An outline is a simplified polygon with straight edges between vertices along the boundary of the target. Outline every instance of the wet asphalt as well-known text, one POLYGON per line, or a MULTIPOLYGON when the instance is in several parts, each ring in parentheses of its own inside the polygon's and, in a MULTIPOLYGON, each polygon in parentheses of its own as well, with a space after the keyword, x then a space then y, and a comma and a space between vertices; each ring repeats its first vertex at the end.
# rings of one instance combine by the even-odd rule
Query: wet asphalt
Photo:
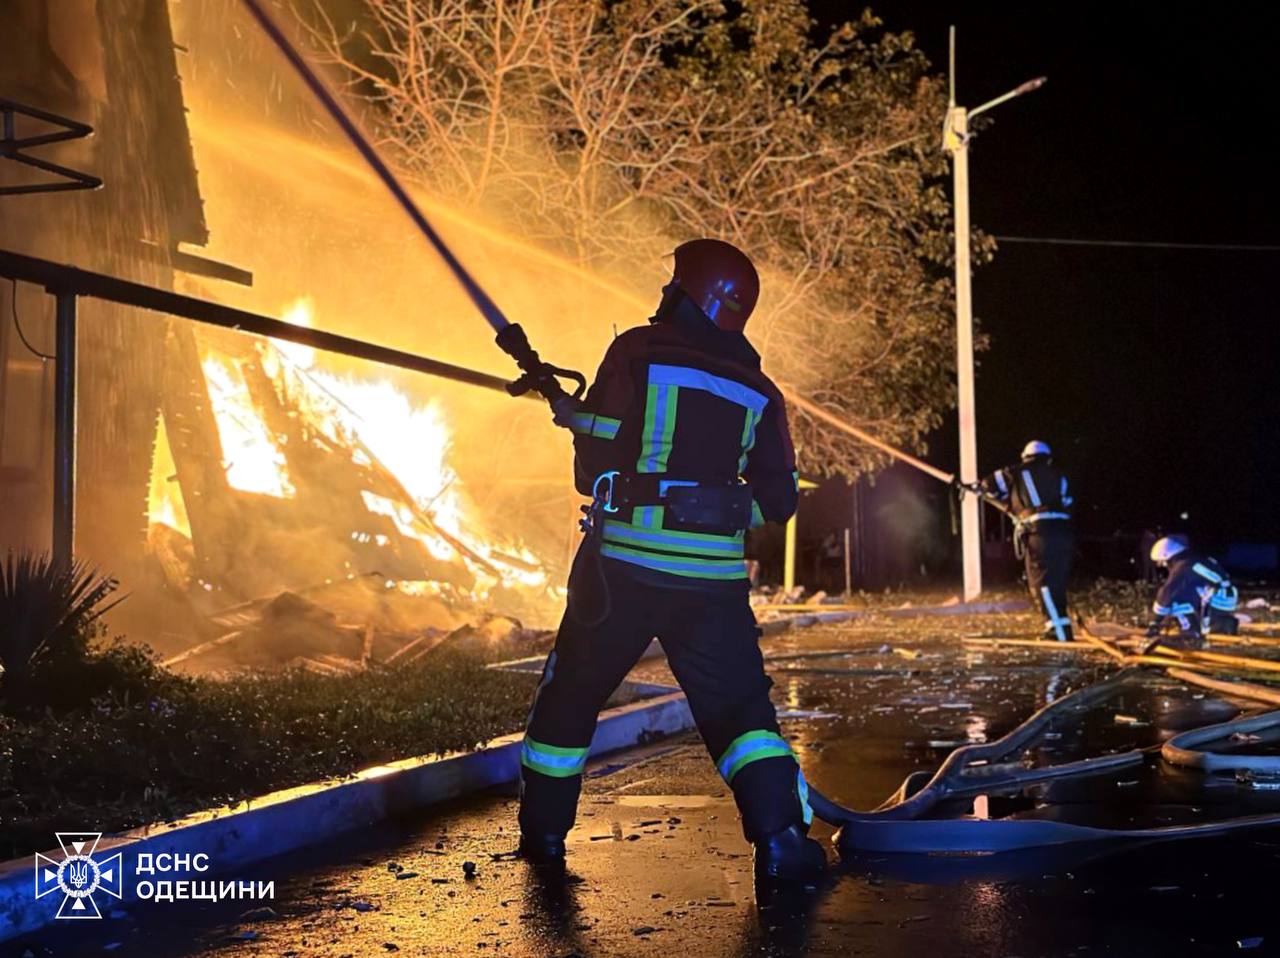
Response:
MULTIPOLYGON (((426 811, 263 866, 241 876, 276 882, 270 912, 246 910, 245 903, 144 905, 88 928, 60 929, 0 948, 0 955, 292 956, 451 955, 552 956, 753 956, 760 955, 1007 956, 1280 954, 1280 909, 1274 905, 1280 868, 1280 831, 1134 847, 1121 844, 978 858, 870 855, 835 863, 829 883, 812 895, 760 909, 755 903, 750 852, 739 831, 735 806, 695 735, 686 735, 590 765, 565 879, 546 879, 509 854, 516 842, 513 789, 426 811)), ((883 802, 913 770, 933 769, 958 745, 995 739, 1049 702, 1110 673, 1107 660, 1081 652, 1033 649, 965 650, 961 635, 1026 632, 1030 618, 989 617, 874 621, 809 628, 765 643, 784 729, 813 785, 845 805, 868 810, 883 802)), ((1039 787, 1007 799, 999 812, 1117 827, 1158 826, 1280 810, 1280 791, 1172 770, 1153 757, 1141 768, 1039 787)), ((1251 707, 1150 674, 1098 708, 1054 727, 1027 760, 1046 763, 1154 745, 1183 729, 1228 719, 1251 707)), ((665 665, 643 663, 632 677, 661 682, 665 665)), ((816 823, 814 836, 829 842, 831 828, 816 823)))

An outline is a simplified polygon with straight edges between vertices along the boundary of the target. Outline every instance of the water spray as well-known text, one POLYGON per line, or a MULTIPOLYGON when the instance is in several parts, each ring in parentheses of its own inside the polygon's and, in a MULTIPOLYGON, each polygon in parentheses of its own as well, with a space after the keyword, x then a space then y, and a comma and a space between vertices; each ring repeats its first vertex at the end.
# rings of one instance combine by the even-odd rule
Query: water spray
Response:
POLYGON ((440 257, 478 310, 495 332, 497 344, 516 361, 524 375, 506 386, 512 396, 536 391, 549 401, 559 418, 586 389, 585 377, 580 373, 551 365, 540 359, 520 325, 511 322, 445 242, 356 123, 267 11, 260 0, 244 0, 245 6, 389 192, 440 257), (569 394, 559 384, 560 377, 575 383, 574 393, 569 394))

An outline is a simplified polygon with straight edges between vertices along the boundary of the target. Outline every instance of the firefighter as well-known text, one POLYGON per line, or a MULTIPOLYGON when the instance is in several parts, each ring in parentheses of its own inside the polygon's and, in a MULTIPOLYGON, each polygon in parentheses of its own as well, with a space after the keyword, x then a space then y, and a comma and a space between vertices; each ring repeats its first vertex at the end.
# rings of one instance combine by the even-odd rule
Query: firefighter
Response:
POLYGON ((1154 619, 1147 631, 1147 636, 1157 640, 1172 621, 1178 624, 1180 644, 1203 646, 1205 634, 1212 633, 1230 635, 1238 634, 1238 621, 1234 614, 1238 601, 1238 593, 1224 568, 1213 558, 1196 553, 1184 536, 1175 535, 1161 538, 1151 547, 1150 558, 1156 566, 1167 569, 1167 578, 1160 588, 1153 604, 1154 619))
POLYGON ((570 573, 568 607, 536 692, 522 749, 520 824, 522 854, 536 864, 562 864, 598 711, 655 636, 659 638, 717 770, 734 793, 746 839, 754 845, 756 875, 766 882, 813 884, 826 868, 825 852, 807 833, 812 815, 805 778, 778 724, 762 659, 743 554, 745 530, 764 521, 783 522, 796 511, 798 482, 784 402, 742 331, 759 297, 758 276, 748 256, 722 240, 701 239, 681 244, 674 252, 674 273, 648 326, 628 330, 614 339, 584 400, 576 409, 557 408, 557 422, 574 432, 576 488, 592 498, 584 539, 570 573))
POLYGON ((1039 605, 1045 616, 1044 637, 1066 642, 1074 639, 1067 607, 1067 590, 1073 547, 1070 509, 1074 503, 1066 476, 1053 465, 1050 446, 1034 439, 1024 446, 1019 464, 998 470, 980 484, 980 492, 1006 510, 1015 523, 1015 545, 1024 559, 1027 579, 1033 602, 1039 605))

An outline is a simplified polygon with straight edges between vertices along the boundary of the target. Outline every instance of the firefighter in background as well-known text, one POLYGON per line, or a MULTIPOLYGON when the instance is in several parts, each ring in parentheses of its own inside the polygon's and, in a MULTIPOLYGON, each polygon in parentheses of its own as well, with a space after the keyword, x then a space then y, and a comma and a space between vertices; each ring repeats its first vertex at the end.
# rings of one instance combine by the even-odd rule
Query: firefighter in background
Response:
POLYGON ((1215 559, 1194 552, 1184 536, 1175 535, 1159 539, 1152 547, 1149 557, 1158 567, 1167 568, 1167 578, 1160 588, 1153 605, 1155 617, 1146 634, 1156 640, 1148 649, 1157 644, 1167 625, 1177 622, 1179 644, 1201 646, 1207 633, 1234 635, 1238 633, 1238 621, 1234 614, 1238 601, 1238 594, 1226 571, 1215 559))
POLYGON ((1053 463, 1050 446, 1034 439, 1024 447, 1019 464, 999 470, 979 484, 978 492, 994 501, 1010 515, 1015 525, 1015 547, 1024 559, 1027 581, 1033 600, 1042 608, 1045 618, 1045 637, 1069 642, 1074 638, 1067 607, 1067 591, 1073 548, 1071 509, 1073 502, 1067 478, 1053 463))
POLYGON ((825 871, 826 853, 806 834, 812 815, 805 778, 778 724, 758 642, 743 552, 745 530, 764 521, 783 522, 795 512, 798 496, 797 475, 784 402, 742 331, 758 299, 759 281, 749 257, 728 243, 702 238, 682 244, 674 252, 674 272, 648 325, 615 337, 581 406, 557 410, 557 422, 574 433, 576 487, 593 499, 569 580, 569 604, 535 696, 522 749, 521 853, 536 864, 562 863, 598 712, 655 635, 659 638, 717 770, 734 793, 746 838, 754 845, 757 879, 812 884, 825 871))

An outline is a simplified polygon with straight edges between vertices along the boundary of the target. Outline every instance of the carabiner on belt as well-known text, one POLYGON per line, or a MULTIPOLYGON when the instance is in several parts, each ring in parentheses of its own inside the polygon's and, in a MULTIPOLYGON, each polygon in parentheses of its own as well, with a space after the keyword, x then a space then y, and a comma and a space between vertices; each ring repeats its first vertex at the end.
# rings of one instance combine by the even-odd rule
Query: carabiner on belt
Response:
POLYGON ((598 504, 603 512, 612 514, 618 512, 619 508, 613 504, 615 481, 619 474, 618 469, 602 473, 595 479, 592 490, 593 501, 598 504), (604 486, 604 492, 600 491, 604 486))
POLYGON ((603 514, 615 514, 620 510, 613 502, 615 480, 620 471, 615 470, 602 473, 595 479, 592 489, 592 503, 581 507, 584 517, 579 523, 581 531, 589 537, 602 531, 600 519, 603 514))

